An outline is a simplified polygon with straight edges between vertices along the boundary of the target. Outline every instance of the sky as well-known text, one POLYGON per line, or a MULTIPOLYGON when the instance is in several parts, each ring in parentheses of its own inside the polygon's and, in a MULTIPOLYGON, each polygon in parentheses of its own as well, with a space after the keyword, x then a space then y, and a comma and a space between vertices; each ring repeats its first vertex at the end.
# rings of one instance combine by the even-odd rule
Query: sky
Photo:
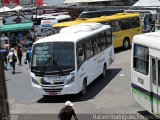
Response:
POLYGON ((46 1, 48 6, 60 4, 63 4, 65 0, 44 0, 44 3, 46 1))

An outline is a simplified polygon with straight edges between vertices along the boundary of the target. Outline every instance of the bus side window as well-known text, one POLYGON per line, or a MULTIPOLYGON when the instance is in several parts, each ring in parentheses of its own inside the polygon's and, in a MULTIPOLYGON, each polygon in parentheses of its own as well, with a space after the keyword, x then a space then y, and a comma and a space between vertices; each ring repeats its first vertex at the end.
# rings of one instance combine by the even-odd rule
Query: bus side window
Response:
POLYGON ((130 19, 122 19, 121 22, 121 29, 124 30, 130 29, 131 27, 130 19))
POLYGON ((87 39, 86 42, 85 46, 86 50, 86 55, 87 59, 91 57, 91 55, 92 57, 94 53, 93 52, 93 48, 92 44, 91 39, 87 39))
POLYGON ((107 43, 106 36, 105 32, 103 32, 99 34, 101 47, 102 50, 106 48, 107 47, 107 43))
POLYGON ((99 39, 98 34, 97 36, 93 36, 92 38, 92 42, 94 50, 94 54, 98 53, 101 49, 100 48, 99 39))
POLYGON ((148 75, 149 67, 149 49, 147 47, 135 44, 134 47, 134 59, 133 57, 134 61, 134 65, 133 65, 135 70, 146 75, 148 75))
POLYGON ((137 18, 131 18, 131 27, 134 28, 140 27, 140 22, 139 17, 135 17, 137 18))
POLYGON ((77 53, 77 64, 79 68, 80 66, 84 61, 85 59, 84 48, 84 44, 82 43, 83 44, 78 44, 76 49, 77 53))
POLYGON ((112 32, 116 32, 120 30, 121 29, 120 22, 118 21, 110 21, 109 24, 111 25, 112 31, 112 32))

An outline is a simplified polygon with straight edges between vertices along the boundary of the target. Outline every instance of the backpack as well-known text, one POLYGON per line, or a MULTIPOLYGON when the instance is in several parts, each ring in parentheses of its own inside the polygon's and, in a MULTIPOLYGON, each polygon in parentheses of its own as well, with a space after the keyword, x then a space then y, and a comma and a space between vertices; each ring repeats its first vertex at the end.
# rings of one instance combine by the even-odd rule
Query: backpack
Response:
POLYGON ((13 62, 17 62, 17 58, 15 54, 13 52, 12 58, 13 62))

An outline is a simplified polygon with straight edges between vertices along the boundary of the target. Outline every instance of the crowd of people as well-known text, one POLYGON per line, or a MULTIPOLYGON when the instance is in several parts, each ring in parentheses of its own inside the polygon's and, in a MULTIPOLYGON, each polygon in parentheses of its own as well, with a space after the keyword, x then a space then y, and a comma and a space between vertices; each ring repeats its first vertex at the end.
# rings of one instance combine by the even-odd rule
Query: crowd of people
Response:
POLYGON ((3 47, 6 40, 7 40, 9 45, 10 45, 10 47, 22 46, 23 48, 27 48, 33 44, 36 40, 36 38, 34 34, 33 35, 33 31, 29 31, 25 32, 14 32, 7 35, 9 36, 7 36, 3 33, 0 38, 1 43, 1 47, 3 47))
MULTIPOLYGON (((14 42, 10 40, 9 39, 6 35, 5 37, 5 34, 2 34, 1 39, 0 37, 1 47, 0 52, 2 60, 4 64, 4 69, 7 70, 8 70, 8 68, 9 66, 12 70, 12 74, 15 74, 15 68, 17 62, 19 66, 22 66, 22 59, 24 51, 22 48, 23 47, 20 43, 20 42, 17 41, 17 38, 14 38, 14 42)), ((27 44, 26 48, 28 49, 25 54, 26 54, 25 59, 23 60, 27 61, 28 65, 29 63, 29 68, 30 66, 32 51, 32 43, 34 42, 27 44)))

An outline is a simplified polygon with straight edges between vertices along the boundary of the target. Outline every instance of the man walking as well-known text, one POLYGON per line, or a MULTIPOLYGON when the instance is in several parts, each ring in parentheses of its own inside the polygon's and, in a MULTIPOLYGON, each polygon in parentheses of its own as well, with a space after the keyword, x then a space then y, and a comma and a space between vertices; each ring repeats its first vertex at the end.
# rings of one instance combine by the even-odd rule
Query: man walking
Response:
POLYGON ((69 101, 68 100, 65 104, 65 108, 64 106, 60 111, 58 116, 58 120, 71 120, 72 118, 73 115, 75 119, 75 120, 79 120, 78 119, 72 106, 74 106, 72 105, 74 104, 69 101))
POLYGON ((11 50, 8 55, 8 60, 10 64, 10 65, 13 69, 12 70, 12 74, 15 74, 15 63, 17 62, 17 58, 14 52, 14 48, 11 48, 11 50))
POLYGON ((22 63, 22 58, 23 54, 21 46, 18 46, 17 52, 18 60, 18 65, 20 65, 21 67, 22 63))

